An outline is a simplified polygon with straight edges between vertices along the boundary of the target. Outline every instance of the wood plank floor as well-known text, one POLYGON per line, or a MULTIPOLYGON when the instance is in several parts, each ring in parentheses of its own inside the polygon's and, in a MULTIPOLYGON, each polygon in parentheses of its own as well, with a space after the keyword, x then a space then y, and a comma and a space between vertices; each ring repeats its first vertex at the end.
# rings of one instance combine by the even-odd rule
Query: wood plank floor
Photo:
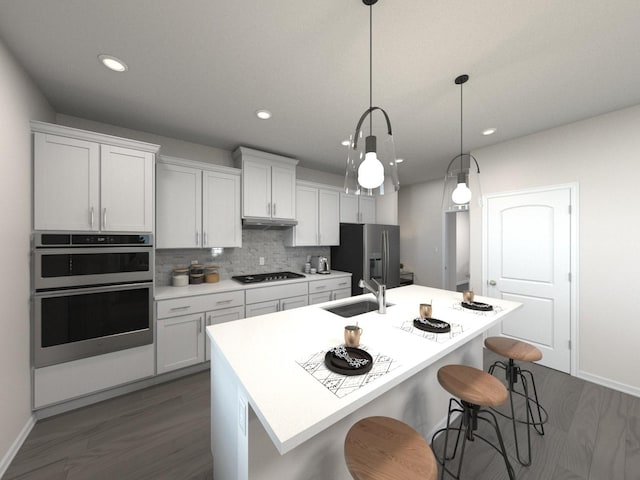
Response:
MULTIPOLYGON (((76 480, 213 479, 209 432, 209 380, 208 371, 197 374, 43 420, 37 423, 2 479, 59 480, 76 480)), ((534 373, 541 402, 550 413, 544 436, 533 435, 533 461, 531 467, 522 467, 512 458, 517 479, 525 480, 640 480, 640 399, 583 381, 538 365, 527 365, 534 373)), ((498 454, 477 440, 468 446, 465 456, 462 477, 471 480, 500 480, 508 478, 504 464, 498 454)), ((510 455, 514 454, 512 425, 499 417, 501 429, 510 455)), ((485 368, 498 357, 485 350, 485 368)), ((434 449, 441 447, 437 440, 434 449)))

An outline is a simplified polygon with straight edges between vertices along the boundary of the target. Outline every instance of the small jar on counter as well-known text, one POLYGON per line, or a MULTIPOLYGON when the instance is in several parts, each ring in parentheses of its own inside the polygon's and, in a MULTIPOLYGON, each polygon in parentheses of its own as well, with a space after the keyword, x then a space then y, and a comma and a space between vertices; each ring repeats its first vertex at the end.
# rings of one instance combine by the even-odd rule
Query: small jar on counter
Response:
POLYGON ((191 264, 189 272, 189 284, 202 284, 204 277, 204 267, 200 264, 191 264))
POLYGON ((189 284, 189 268, 178 268, 173 270, 172 277, 172 285, 177 287, 186 286, 189 284))
POLYGON ((217 283, 219 280, 219 275, 218 271, 219 267, 215 265, 207 265, 204 269, 204 281, 207 283, 217 283))

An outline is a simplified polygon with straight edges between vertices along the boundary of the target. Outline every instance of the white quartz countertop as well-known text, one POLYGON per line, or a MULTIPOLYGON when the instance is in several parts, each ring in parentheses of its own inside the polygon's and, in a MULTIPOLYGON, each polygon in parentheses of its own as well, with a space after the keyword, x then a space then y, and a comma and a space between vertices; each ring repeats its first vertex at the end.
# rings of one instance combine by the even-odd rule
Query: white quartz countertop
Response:
POLYGON ((417 285, 390 289, 387 293, 387 301, 395 305, 388 307, 386 316, 372 312, 345 319, 321 308, 350 303, 374 296, 369 294, 207 327, 207 334, 214 347, 224 356, 234 373, 250 404, 279 452, 284 454, 467 342, 497 323, 506 315, 520 307, 519 303, 496 299, 476 296, 476 300, 494 305, 495 311, 482 313, 460 308, 461 294, 417 285), (357 321, 363 329, 361 344, 371 353, 379 352, 391 357, 400 364, 395 369, 341 398, 335 395, 296 362, 316 352, 328 350, 343 343, 344 326, 357 321), (399 326, 405 321, 410 321, 418 316, 419 303, 433 303, 433 317, 462 327, 461 333, 441 343, 401 330, 399 326))
POLYGON ((214 283, 204 283, 196 285, 188 285, 183 287, 163 286, 155 287, 154 292, 154 300, 165 300, 193 296, 213 294, 231 291, 244 290, 263 287, 295 283, 304 282, 325 280, 333 278, 347 277, 351 276, 351 273, 334 270, 329 274, 305 274, 301 272, 294 272, 304 275, 303 278, 278 281, 262 282, 250 284, 242 284, 230 279, 221 281, 214 283))

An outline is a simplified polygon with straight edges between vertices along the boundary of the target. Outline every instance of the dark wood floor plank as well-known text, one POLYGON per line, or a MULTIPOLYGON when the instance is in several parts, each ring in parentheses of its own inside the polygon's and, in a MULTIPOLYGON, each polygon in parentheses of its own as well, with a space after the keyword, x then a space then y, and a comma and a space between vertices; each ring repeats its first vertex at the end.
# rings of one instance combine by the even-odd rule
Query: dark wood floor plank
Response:
POLYGON ((624 480, 625 474, 624 470, 625 460, 627 417, 630 402, 630 398, 625 394, 612 390, 602 388, 602 392, 598 428, 589 477, 592 480, 604 479, 611 480, 624 480))
MULTIPOLYGON (((37 422, 2 480, 213 480, 210 440, 209 372, 202 372, 37 422)), ((518 480, 640 480, 640 398, 619 393, 535 364, 521 366, 534 372, 541 402, 550 413, 544 436, 532 434, 533 465, 523 468, 517 463, 510 420, 497 417, 518 480)), ((477 480, 500 480, 508 478, 502 458, 493 449, 476 440, 465 452, 463 478, 477 480)), ((495 434, 481 424, 482 435, 495 441, 495 434)), ((485 367, 498 357, 491 352, 485 351, 485 367)))

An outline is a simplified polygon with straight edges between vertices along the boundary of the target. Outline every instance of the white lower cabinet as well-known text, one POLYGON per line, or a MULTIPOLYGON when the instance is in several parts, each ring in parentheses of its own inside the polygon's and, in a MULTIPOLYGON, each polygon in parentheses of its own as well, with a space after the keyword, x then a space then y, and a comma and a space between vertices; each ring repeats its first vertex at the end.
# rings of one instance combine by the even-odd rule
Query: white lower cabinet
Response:
POLYGON ((157 370, 158 374, 200 363, 204 361, 204 313, 199 313, 157 320, 157 370))
POLYGON ((309 284, 309 304, 311 305, 328 301, 341 299, 351 297, 351 279, 348 277, 332 278, 310 281, 309 284))
POLYGON ((288 310, 308 305, 308 282, 300 282, 291 284, 249 289, 245 292, 246 300, 246 318, 275 312, 288 310))
MULTIPOLYGON (((223 309, 210 311, 206 313, 206 326, 218 324, 241 319, 245 317, 245 309, 243 305, 238 307, 227 308, 223 309)), ((205 340, 205 361, 210 361, 210 343, 205 334, 204 342, 205 340)))
POLYGON ((207 325, 240 319, 244 317, 244 291, 239 290, 205 295, 162 300, 156 302, 157 329, 156 338, 156 370, 159 374, 201 363, 208 359, 208 343, 205 331, 207 325))

